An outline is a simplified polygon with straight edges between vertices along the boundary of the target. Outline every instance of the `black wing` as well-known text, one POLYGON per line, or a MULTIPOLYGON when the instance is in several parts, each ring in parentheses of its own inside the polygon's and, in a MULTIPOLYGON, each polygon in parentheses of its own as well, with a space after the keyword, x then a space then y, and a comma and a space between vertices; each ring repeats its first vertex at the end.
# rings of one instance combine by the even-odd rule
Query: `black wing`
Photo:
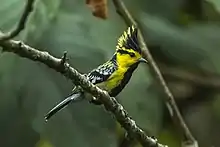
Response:
POLYGON ((113 74, 116 69, 117 71, 117 67, 116 63, 112 62, 113 61, 109 61, 101 65, 97 68, 93 70, 88 74, 87 75, 88 80, 94 84, 97 84, 107 80, 112 74, 112 72, 113 74))

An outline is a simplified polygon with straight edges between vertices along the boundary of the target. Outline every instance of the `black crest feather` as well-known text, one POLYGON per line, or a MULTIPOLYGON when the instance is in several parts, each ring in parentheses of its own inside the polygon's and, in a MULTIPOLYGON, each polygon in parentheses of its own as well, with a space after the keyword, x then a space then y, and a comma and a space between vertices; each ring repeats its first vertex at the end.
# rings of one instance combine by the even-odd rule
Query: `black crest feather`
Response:
POLYGON ((133 49, 133 50, 138 52, 141 53, 141 50, 139 44, 137 35, 138 31, 138 29, 136 27, 132 26, 131 27, 127 27, 129 28, 125 31, 123 33, 118 40, 118 43, 116 47, 117 50, 120 50, 133 49))

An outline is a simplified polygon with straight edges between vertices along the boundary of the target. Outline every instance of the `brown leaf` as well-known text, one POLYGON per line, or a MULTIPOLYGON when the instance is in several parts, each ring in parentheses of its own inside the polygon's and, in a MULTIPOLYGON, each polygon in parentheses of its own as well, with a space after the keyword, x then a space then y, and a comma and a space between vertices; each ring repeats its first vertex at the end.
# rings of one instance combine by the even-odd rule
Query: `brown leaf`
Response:
POLYGON ((108 13, 107 6, 107 0, 86 0, 86 3, 91 10, 92 10, 92 14, 96 17, 104 19, 108 18, 107 17, 107 11, 108 13))

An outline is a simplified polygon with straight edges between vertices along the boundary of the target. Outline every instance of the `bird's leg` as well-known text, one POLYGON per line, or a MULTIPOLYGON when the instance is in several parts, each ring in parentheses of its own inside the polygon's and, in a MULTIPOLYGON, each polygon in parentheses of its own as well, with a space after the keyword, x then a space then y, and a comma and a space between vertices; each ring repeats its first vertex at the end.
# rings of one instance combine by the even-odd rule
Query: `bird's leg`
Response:
POLYGON ((102 104, 96 97, 92 97, 92 98, 89 102, 96 105, 101 105, 102 104))

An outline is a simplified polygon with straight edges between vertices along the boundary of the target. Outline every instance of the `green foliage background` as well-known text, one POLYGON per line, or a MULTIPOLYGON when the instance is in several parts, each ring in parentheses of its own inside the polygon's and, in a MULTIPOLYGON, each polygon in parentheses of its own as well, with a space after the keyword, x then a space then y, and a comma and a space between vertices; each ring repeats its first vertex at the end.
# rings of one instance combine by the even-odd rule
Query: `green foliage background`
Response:
MULTIPOLYGON (((192 1, 188 0, 139 0, 135 1, 129 0, 123 0, 139 23, 151 52, 159 65, 176 99, 186 121, 195 136, 203 147, 220 145, 219 139, 220 103, 218 89, 196 83, 195 81, 182 78, 176 78, 179 69, 190 74, 198 75, 206 80, 207 76, 218 78, 212 82, 218 82, 220 70, 219 61, 220 32, 219 21, 219 13, 220 3, 216 0, 207 1, 203 0, 192 1), (168 67, 173 69, 166 74, 168 67)), ((90 105, 86 102, 73 104, 59 113, 47 123, 44 122, 43 116, 50 108, 60 101, 71 91, 72 83, 59 74, 39 63, 21 58, 11 53, 0 53, 0 147, 29 147, 33 146, 40 147, 116 147, 120 141, 122 129, 102 107, 90 105)), ((41 50, 45 50, 57 57, 61 57, 64 51, 68 51, 69 62, 73 67, 83 73, 87 72, 106 60, 113 54, 117 39, 127 27, 115 11, 112 1, 108 1, 109 14, 107 20, 102 20, 92 16, 90 9, 85 5, 85 1, 77 0, 36 0, 35 8, 29 20, 25 29, 16 39, 20 39, 29 45, 41 50)), ((131 81, 124 91, 119 95, 118 99, 136 122, 146 131, 157 137, 159 141, 172 147, 180 146, 179 136, 170 119, 166 108, 163 103, 164 94, 150 69, 142 64, 134 74, 131 81)), ((16 25, 20 17, 26 1, 22 0, 0 0, 0 29, 6 32, 16 25)))

